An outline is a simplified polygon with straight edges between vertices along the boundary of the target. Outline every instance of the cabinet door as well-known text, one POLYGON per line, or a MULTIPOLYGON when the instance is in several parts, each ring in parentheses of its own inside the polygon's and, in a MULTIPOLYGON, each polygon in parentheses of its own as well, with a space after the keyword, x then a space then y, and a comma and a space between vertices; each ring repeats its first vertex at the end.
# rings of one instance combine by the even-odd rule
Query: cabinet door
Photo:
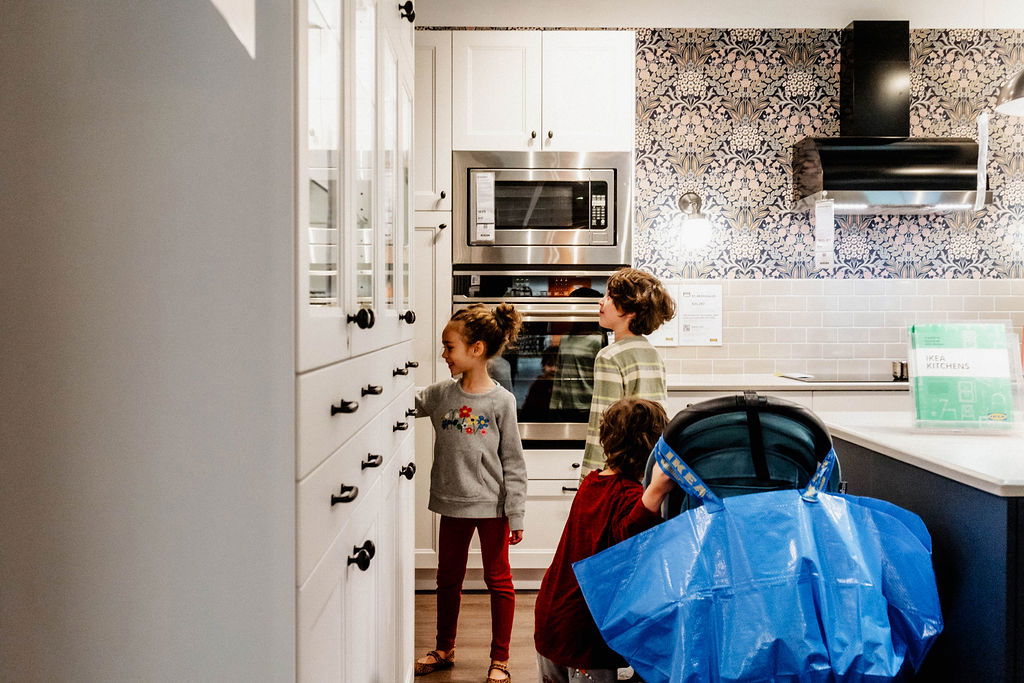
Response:
POLYGON ((461 31, 452 35, 453 87, 453 150, 508 150, 525 151, 541 149, 541 31, 461 31))
POLYGON ((298 335, 296 367, 300 372, 345 358, 349 355, 348 303, 346 285, 349 277, 342 214, 343 175, 341 166, 342 38, 342 0, 310 0, 296 7, 302 18, 296 36, 298 71, 296 99, 297 147, 297 220, 296 233, 297 255, 297 319, 298 335))
POLYGON ((399 275, 399 301, 400 337, 403 341, 412 339, 417 319, 417 315, 412 299, 412 293, 414 273, 414 252, 412 248, 413 218, 413 200, 412 167, 414 154, 413 143, 413 122, 414 108, 412 86, 412 76, 411 72, 399 81, 399 144, 398 155, 399 213, 398 238, 400 270, 399 275))
POLYGON ((450 31, 419 31, 416 36, 415 57, 415 210, 451 210, 452 90, 452 35, 450 31))
POLYGON ((391 645, 381 649, 380 672, 385 681, 410 681, 413 677, 413 655, 414 606, 412 521, 413 482, 403 474, 414 470, 405 469, 414 466, 412 439, 406 439, 402 446, 396 451, 383 474, 383 501, 380 514, 379 531, 380 536, 378 582, 379 641, 391 645))
POLYGON ((608 151, 631 150, 634 145, 635 75, 635 41, 633 31, 549 31, 543 33, 543 57, 542 136, 544 149, 555 151, 608 151))
POLYGON ((397 462, 391 473, 399 477, 396 505, 398 562, 396 571, 398 603, 398 634, 395 640, 398 652, 396 658, 399 664, 399 680, 411 681, 413 677, 415 614, 414 610, 415 602, 414 586, 415 552, 414 534, 415 516, 415 482, 417 477, 414 439, 407 439, 397 454, 397 462))
POLYGON ((418 258, 413 291, 413 307, 419 317, 414 344, 414 358, 420 364, 415 373, 416 386, 426 386, 450 375, 441 356, 440 336, 451 312, 451 214, 447 212, 416 212, 415 249, 418 258))

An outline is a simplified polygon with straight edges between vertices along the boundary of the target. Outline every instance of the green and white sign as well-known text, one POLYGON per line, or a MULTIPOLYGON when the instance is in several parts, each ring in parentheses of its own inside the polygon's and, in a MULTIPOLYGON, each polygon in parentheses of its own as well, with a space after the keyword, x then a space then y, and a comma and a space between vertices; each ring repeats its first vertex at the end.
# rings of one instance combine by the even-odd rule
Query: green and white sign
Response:
POLYGON ((912 383, 917 421, 924 426, 1008 426, 1013 420, 1013 387, 1006 328, 1000 323, 949 323, 913 325, 909 328, 912 359, 912 383))

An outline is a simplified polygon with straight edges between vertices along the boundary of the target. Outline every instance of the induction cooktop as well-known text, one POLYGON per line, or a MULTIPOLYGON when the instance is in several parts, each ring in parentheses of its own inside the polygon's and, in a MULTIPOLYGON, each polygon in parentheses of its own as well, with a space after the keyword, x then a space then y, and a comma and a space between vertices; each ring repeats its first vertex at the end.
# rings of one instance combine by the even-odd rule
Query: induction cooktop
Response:
POLYGON ((888 377, 876 375, 872 376, 863 374, 843 373, 809 374, 801 373, 780 374, 779 376, 809 383, 844 382, 873 383, 895 383, 904 382, 907 380, 895 380, 890 376, 888 377))

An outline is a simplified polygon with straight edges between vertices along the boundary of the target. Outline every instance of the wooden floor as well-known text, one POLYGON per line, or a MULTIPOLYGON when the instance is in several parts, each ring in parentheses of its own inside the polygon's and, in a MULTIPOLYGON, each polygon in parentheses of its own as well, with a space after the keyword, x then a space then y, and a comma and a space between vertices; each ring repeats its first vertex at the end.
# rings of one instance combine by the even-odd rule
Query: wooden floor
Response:
MULTIPOLYGON (((464 593, 462 600, 456 649, 456 663, 453 668, 417 678, 421 683, 483 683, 486 677, 486 668, 489 663, 490 625, 489 596, 485 593, 464 593)), ((533 639, 533 616, 536 592, 517 591, 515 617, 511 642, 509 668, 515 683, 539 683, 533 639)), ((417 658, 434 648, 436 599, 434 593, 417 593, 415 597, 415 649, 417 658)))

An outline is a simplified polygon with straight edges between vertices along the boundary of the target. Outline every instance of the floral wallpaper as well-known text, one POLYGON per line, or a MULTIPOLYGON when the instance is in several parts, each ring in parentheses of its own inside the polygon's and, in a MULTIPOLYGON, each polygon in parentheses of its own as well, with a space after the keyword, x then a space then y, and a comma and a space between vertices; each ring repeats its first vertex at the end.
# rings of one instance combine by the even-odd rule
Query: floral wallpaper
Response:
MULTIPOLYGON (((919 216, 836 216, 836 268, 815 270, 813 230, 808 212, 791 211, 791 146, 804 136, 838 136, 839 31, 828 29, 645 29, 637 29, 636 227, 634 253, 635 264, 663 277, 710 278, 991 278, 1024 277, 1024 119, 994 114, 990 122, 989 180, 995 202, 981 211, 919 216), (714 227, 709 245, 691 250, 680 244, 676 198, 687 190, 699 193, 714 227)), ((991 110, 1002 81, 1024 65, 1024 30, 912 30, 911 135, 915 137, 976 136, 976 116, 991 110)))

